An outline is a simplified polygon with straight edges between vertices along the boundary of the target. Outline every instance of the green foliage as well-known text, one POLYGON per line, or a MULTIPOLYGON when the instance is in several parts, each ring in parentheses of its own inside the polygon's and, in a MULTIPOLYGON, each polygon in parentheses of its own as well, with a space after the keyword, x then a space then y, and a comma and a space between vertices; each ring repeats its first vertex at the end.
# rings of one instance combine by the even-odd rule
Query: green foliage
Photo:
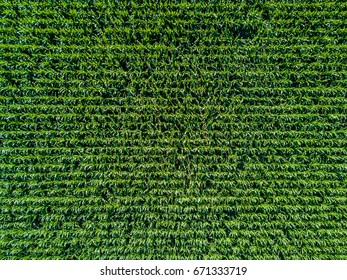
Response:
POLYGON ((347 259, 347 42, 346 37, 347 1, 249 0, 227 1, 107 1, 81 1, 75 0, 53 1, 4 1, 0 6, 0 259, 347 259))

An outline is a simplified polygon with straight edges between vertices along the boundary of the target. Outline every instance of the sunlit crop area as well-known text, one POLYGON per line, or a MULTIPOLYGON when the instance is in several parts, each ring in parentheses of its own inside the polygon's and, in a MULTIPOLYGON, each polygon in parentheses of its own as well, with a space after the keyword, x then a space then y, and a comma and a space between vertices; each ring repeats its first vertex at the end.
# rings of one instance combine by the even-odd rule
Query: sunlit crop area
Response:
POLYGON ((347 259, 347 1, 306 0, 164 1, 67 1, 13 1, 1 0, 0 8, 0 259, 347 259))

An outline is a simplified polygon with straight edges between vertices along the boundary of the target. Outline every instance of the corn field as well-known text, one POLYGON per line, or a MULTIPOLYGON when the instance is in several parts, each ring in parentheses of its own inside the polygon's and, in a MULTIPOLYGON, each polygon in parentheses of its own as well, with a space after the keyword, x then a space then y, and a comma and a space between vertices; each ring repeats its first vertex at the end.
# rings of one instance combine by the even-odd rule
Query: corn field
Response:
POLYGON ((267 0, 201 1, 197 0, 157 1, 141 0, 98 1, 0 0, 0 259, 326 259, 347 259, 347 0, 267 0))

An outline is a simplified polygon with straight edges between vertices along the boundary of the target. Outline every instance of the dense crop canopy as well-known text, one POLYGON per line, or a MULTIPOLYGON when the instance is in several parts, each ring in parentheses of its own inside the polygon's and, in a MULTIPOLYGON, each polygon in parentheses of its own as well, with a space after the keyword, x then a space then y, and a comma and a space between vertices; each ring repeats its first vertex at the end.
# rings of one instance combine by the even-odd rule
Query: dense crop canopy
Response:
POLYGON ((0 259, 347 259, 347 5, 346 1, 275 0, 199 1, 127 1, 73 1, 13 1, 1 0, 0 8, 0 259))

